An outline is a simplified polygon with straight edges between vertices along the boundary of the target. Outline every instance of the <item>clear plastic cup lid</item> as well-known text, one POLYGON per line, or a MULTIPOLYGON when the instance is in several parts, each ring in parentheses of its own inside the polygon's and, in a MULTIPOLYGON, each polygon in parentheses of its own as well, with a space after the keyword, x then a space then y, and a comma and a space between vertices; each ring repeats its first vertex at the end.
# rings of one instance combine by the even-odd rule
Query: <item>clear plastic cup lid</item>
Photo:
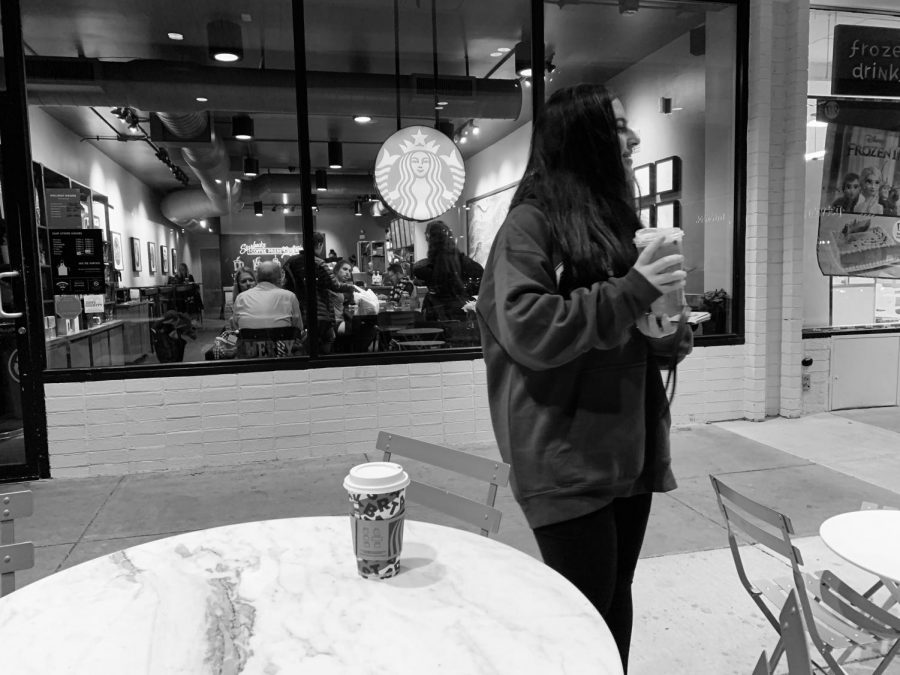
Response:
POLYGON ((343 485, 348 492, 372 494, 393 492, 409 486, 410 478, 401 465, 391 462, 369 462, 352 467, 344 480, 343 485))
POLYGON ((679 228, 649 228, 645 227, 636 231, 634 239, 634 243, 638 246, 647 246, 658 238, 663 238, 666 243, 680 241, 684 235, 684 231, 679 228))

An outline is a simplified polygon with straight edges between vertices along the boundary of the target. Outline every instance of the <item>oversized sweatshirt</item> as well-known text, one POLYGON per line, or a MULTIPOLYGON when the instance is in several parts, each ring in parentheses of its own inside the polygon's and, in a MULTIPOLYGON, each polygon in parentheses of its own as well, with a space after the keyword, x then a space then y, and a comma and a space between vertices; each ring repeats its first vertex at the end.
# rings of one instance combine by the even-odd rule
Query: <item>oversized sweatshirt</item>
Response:
POLYGON ((524 202, 511 210, 496 237, 486 266, 477 303, 493 428, 503 460, 511 464, 511 489, 532 528, 576 518, 604 507, 614 498, 655 491, 664 492, 677 487, 670 469, 669 436, 670 417, 658 360, 680 359, 692 349, 690 329, 662 339, 648 339, 634 327, 661 293, 633 268, 623 275, 566 293, 559 290, 552 235, 545 217, 535 205, 524 202))

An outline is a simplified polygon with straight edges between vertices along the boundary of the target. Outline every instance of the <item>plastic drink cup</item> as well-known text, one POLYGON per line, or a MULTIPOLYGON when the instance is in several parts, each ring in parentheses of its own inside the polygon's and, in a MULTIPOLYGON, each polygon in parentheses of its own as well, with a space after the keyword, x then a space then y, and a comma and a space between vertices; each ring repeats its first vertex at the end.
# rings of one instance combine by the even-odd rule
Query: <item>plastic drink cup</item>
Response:
MULTIPOLYGON (((636 232, 634 242, 639 252, 658 239, 663 240, 656 252, 653 260, 675 254, 682 254, 682 241, 684 234, 683 230, 676 228, 659 229, 655 228, 643 228, 636 232)), ((672 320, 677 320, 686 304, 684 289, 680 288, 666 293, 651 303, 651 313, 663 313, 672 320)), ((682 264, 672 266, 669 270, 682 269, 682 264)))
POLYGON ((349 494, 351 527, 358 572, 363 578, 384 579, 395 576, 398 572, 402 544, 405 513, 405 490, 411 480, 401 465, 391 462, 369 462, 352 467, 342 483, 349 494))

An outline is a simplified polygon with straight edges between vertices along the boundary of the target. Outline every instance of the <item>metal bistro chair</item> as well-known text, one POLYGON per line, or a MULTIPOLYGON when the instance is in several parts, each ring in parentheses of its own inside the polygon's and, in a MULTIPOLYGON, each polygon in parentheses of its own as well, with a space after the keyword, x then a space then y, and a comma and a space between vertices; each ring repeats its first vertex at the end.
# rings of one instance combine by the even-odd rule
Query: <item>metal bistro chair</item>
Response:
POLYGON ((383 461, 391 461, 392 455, 398 455, 489 483, 485 502, 480 502, 414 479, 407 488, 406 497, 411 501, 430 507, 480 528, 481 534, 487 536, 498 533, 502 514, 494 505, 498 487, 508 485, 510 466, 504 462, 480 457, 469 453, 382 431, 378 434, 376 448, 383 452, 383 461))
POLYGON ((33 496, 32 491, 22 491, 0 494, 0 597, 7 595, 15 590, 15 572, 31 568, 34 564, 34 547, 32 542, 25 542, 15 543, 14 530, 14 519, 33 515, 33 496))
POLYGON ((767 666, 772 671, 785 650, 785 637, 780 623, 774 612, 783 607, 791 590, 796 591, 805 626, 813 645, 825 662, 825 666, 815 665, 831 675, 848 675, 842 665, 854 650, 861 647, 875 651, 887 642, 892 645, 871 673, 878 675, 882 674, 900 649, 900 617, 893 616, 842 582, 831 572, 823 572, 821 578, 800 570, 803 562, 800 552, 792 543, 793 527, 788 517, 741 494, 709 475, 727 528, 729 545, 741 583, 780 636, 767 666), (749 579, 736 539, 738 535, 748 543, 754 544, 789 564, 790 579, 749 579))
MULTIPOLYGON (((812 670, 808 645, 801 612, 795 591, 791 590, 779 615, 779 621, 782 638, 784 642, 787 665, 787 675, 812 675, 812 670)), ((753 671, 753 675, 774 675, 775 670, 769 668, 765 650, 763 651, 753 671)))

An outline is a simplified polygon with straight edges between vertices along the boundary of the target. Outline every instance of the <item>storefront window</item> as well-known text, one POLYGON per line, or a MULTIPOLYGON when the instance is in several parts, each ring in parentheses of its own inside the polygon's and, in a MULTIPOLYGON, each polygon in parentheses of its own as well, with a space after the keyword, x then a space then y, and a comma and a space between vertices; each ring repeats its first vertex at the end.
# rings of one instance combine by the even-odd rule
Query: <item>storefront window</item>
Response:
POLYGON ((627 111, 629 123, 642 139, 633 156, 640 215, 646 226, 682 228, 687 275, 686 296, 693 309, 711 313, 711 319, 698 330, 698 335, 734 333, 735 148, 737 12, 735 5, 715 2, 659 2, 648 5, 634 3, 635 12, 621 10, 623 3, 571 5, 567 3, 545 5, 546 96, 563 87, 581 82, 604 83, 620 97, 627 111))
POLYGON ((882 78, 877 70, 885 51, 867 55, 865 63, 853 61, 853 44, 900 44, 900 18, 884 14, 839 11, 811 10, 806 162, 806 197, 804 279, 804 328, 810 330, 840 328, 895 328, 900 326, 900 237, 897 224, 900 175, 895 168, 900 138, 895 130, 900 126, 900 110, 895 102, 900 94, 896 83, 882 78), (839 63, 835 63, 835 37, 847 44, 838 50, 839 63), (872 199, 864 207, 866 191, 871 191, 872 199))

